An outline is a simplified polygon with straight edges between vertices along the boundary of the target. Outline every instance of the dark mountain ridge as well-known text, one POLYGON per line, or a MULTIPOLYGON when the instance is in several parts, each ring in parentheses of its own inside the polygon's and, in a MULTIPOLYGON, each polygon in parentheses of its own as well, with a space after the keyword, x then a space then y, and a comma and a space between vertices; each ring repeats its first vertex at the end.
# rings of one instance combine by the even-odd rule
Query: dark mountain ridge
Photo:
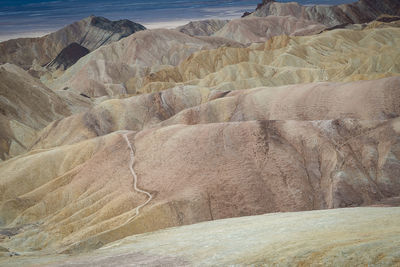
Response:
POLYGON ((263 0, 262 4, 259 4, 254 12, 246 15, 253 16, 263 17, 271 15, 280 16, 293 16, 297 18, 310 20, 318 22, 330 27, 343 24, 358 24, 370 22, 376 19, 383 14, 394 15, 400 15, 400 1, 396 0, 383 0, 379 1, 371 0, 360 0, 354 3, 331 6, 324 5, 304 6, 297 3, 298 2, 283 3, 272 0, 263 0))

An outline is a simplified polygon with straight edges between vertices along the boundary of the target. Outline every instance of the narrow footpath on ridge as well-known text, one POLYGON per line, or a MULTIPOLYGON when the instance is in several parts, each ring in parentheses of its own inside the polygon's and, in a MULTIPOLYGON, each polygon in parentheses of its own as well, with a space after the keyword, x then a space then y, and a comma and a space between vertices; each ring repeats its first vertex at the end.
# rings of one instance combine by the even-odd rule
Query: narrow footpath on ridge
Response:
POLYGON ((127 133, 122 134, 122 135, 126 142, 130 151, 130 161, 129 165, 130 171, 133 177, 133 184, 134 190, 138 192, 139 193, 145 194, 148 198, 144 203, 136 207, 136 213, 134 217, 129 220, 130 221, 139 215, 140 211, 140 209, 144 207, 146 205, 151 201, 153 197, 152 196, 149 192, 142 190, 137 187, 138 178, 136 173, 135 172, 133 167, 135 162, 135 159, 134 150, 127 136, 129 134, 127 133))

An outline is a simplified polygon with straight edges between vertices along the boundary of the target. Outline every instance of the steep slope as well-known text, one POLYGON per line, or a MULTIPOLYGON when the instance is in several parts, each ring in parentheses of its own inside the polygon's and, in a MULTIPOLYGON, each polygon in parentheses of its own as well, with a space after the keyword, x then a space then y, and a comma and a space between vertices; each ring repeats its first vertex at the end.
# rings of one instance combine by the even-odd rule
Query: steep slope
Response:
POLYGON ((101 17, 91 16, 82 20, 69 25, 58 31, 39 38, 22 38, 6 41, 0 43, 0 64, 7 63, 11 63, 19 66, 27 70, 31 68, 39 68, 47 64, 52 60, 60 53, 62 49, 75 42, 91 51, 92 51, 103 45, 119 40, 137 31, 146 29, 141 25, 127 20, 111 21, 101 17))
POLYGON ((17 66, 9 64, 0 65, 0 122, 1 126, 0 137, 0 154, 1 160, 4 160, 28 150, 33 143, 36 137, 36 133, 53 121, 71 115, 71 111, 59 96, 17 66))
POLYGON ((400 190, 399 172, 400 168, 399 119, 384 121, 360 121, 351 119, 328 121, 256 121, 172 126, 145 130, 137 133, 128 133, 128 144, 123 136, 126 132, 119 132, 72 145, 63 146, 48 150, 40 150, 0 163, 0 171, 4 177, 0 182, 0 220, 3 227, 16 229, 10 237, 3 240, 0 245, 14 251, 32 251, 40 249, 46 251, 82 252, 131 235, 169 227, 211 220, 281 211, 296 211, 366 205, 374 204, 385 198, 398 197, 400 190), (133 169, 137 179, 137 187, 152 195, 151 201, 137 212, 137 207, 148 201, 148 196, 134 189, 134 179, 129 169, 133 158, 134 164, 133 169))
POLYGON ((326 266, 339 266, 346 265, 359 266, 363 265, 396 266, 399 260, 398 251, 400 236, 400 230, 397 222, 400 218, 400 208, 352 208, 344 209, 264 215, 207 222, 160 231, 143 235, 136 235, 114 243, 97 251, 77 256, 51 255, 43 255, 39 257, 17 257, 12 261, 6 260, 0 261, 3 266, 33 266, 50 264, 50 266, 106 266, 110 265, 127 266, 137 265, 166 266, 252 265, 291 266, 312 265, 320 261, 326 266))
POLYGON ((400 28, 395 27, 391 24, 385 24, 385 27, 369 27, 363 30, 340 29, 331 31, 326 31, 318 35, 290 37, 286 36, 277 36, 262 44, 254 44, 246 48, 236 48, 224 47, 213 50, 202 51, 196 52, 176 67, 161 70, 145 77, 132 90, 143 92, 151 92, 169 88, 179 84, 203 86, 216 90, 225 90, 246 89, 261 86, 277 86, 291 84, 324 81, 348 81, 379 78, 400 75, 400 55, 398 47, 400 46, 400 28))
POLYGON ((69 87, 86 95, 95 97, 107 95, 114 95, 130 93, 135 93, 135 90, 127 90, 125 82, 135 86, 137 82, 135 78, 139 78, 163 68, 167 68, 171 66, 175 66, 194 52, 203 49, 210 49, 225 45, 241 47, 242 45, 233 41, 218 37, 192 37, 174 30, 158 29, 138 32, 120 41, 104 47, 102 47, 82 58, 70 68, 59 78, 54 81, 48 83, 51 88, 60 89, 65 87, 69 87))
POLYGON ((183 33, 193 36, 208 36, 212 35, 224 27, 229 21, 230 20, 223 20, 209 19, 211 20, 192 21, 189 23, 185 25, 178 27, 177 30, 183 33))
POLYGON ((88 54, 90 51, 86 48, 76 43, 72 43, 66 47, 58 54, 56 58, 51 61, 46 67, 53 70, 62 69, 60 70, 65 70, 74 64, 82 57, 88 54))
POLYGON ((275 2, 274 0, 264 0, 250 16, 264 17, 269 15, 282 16, 291 16, 302 19, 315 21, 330 27, 343 24, 355 24, 366 23, 374 20, 383 14, 394 15, 400 15, 400 2, 396 0, 383 0, 379 1, 373 0, 360 0, 354 3, 338 5, 336 6, 318 5, 314 6, 302 6, 296 2, 284 3, 275 2))
POLYGON ((226 38, 239 42, 246 43, 265 42, 274 36, 283 35, 310 35, 319 33, 326 28, 324 25, 314 22, 306 20, 298 19, 291 17, 268 16, 263 18, 255 17, 250 17, 232 20, 228 23, 220 30, 213 35, 226 38))

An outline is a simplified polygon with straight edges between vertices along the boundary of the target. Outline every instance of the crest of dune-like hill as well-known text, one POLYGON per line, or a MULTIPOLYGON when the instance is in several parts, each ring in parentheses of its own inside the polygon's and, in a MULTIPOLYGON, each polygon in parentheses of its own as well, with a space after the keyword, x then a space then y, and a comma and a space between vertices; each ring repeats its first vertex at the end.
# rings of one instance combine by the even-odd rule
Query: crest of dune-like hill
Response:
POLYGON ((399 76, 372 81, 362 81, 355 83, 324 83, 275 87, 260 88, 234 91, 213 91, 208 88, 193 86, 180 86, 157 93, 148 94, 122 99, 116 99, 105 101, 85 113, 77 114, 51 124, 42 131, 33 148, 38 149, 55 147, 61 145, 71 144, 124 129, 135 131, 161 124, 165 126, 175 124, 195 124, 239 121, 246 120, 332 120, 338 118, 351 118, 363 120, 386 120, 400 116, 400 110, 396 104, 399 100, 399 91, 400 81, 399 76), (356 97, 361 104, 354 105, 356 97), (363 105, 372 105, 365 109, 363 105), (390 99, 384 98, 390 95, 390 99), (311 104, 313 108, 308 108, 311 104))
POLYGON ((285 35, 312 35, 320 32, 326 28, 324 25, 314 22, 295 18, 290 16, 286 17, 274 16, 270 16, 266 17, 249 17, 233 20, 228 23, 220 30, 215 33, 214 36, 224 37, 238 42, 245 43, 265 42, 274 36, 285 35))
POLYGON ((331 27, 333 26, 345 24, 355 24, 366 23, 374 20, 383 14, 394 15, 400 15, 400 1, 394 0, 360 0, 354 3, 328 6, 330 5, 323 5, 303 6, 296 2, 284 3, 272 0, 264 0, 250 16, 263 17, 272 15, 279 16, 292 16, 298 18, 315 21, 331 27))
POLYGON ((56 58, 59 53, 70 44, 76 43, 91 51, 92 51, 103 45, 117 41, 137 31, 144 30, 144 26, 127 20, 113 21, 100 17, 91 16, 83 19, 55 32, 42 37, 34 38, 22 38, 5 41, 0 43, 0 64, 11 63, 21 67, 27 70, 32 69, 32 71, 38 70, 56 58))
POLYGON ((229 21, 230 20, 223 20, 209 19, 211 20, 192 21, 185 25, 178 27, 177 30, 183 33, 194 36, 208 36, 212 35, 224 27, 229 21))

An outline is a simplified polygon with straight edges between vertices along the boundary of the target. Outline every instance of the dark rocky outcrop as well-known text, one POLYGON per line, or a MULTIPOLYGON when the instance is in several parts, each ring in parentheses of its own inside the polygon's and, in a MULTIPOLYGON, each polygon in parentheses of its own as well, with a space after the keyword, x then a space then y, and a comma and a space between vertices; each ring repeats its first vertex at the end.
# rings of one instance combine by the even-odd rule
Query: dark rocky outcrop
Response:
POLYGON ((82 57, 89 53, 90 51, 86 48, 74 42, 69 45, 60 52, 54 60, 49 63, 47 67, 54 70, 59 69, 65 70, 74 64, 82 57))
POLYGON ((93 16, 90 23, 91 25, 102 29, 107 31, 111 31, 115 33, 121 33, 122 36, 125 37, 137 31, 146 29, 143 25, 136 23, 133 22, 129 20, 125 19, 117 21, 111 21, 103 17, 97 17, 93 16))
POLYGON ((380 16, 380 17, 375 20, 379 22, 389 23, 393 22, 398 21, 400 20, 400 16, 391 16, 383 15, 385 16, 380 16))

